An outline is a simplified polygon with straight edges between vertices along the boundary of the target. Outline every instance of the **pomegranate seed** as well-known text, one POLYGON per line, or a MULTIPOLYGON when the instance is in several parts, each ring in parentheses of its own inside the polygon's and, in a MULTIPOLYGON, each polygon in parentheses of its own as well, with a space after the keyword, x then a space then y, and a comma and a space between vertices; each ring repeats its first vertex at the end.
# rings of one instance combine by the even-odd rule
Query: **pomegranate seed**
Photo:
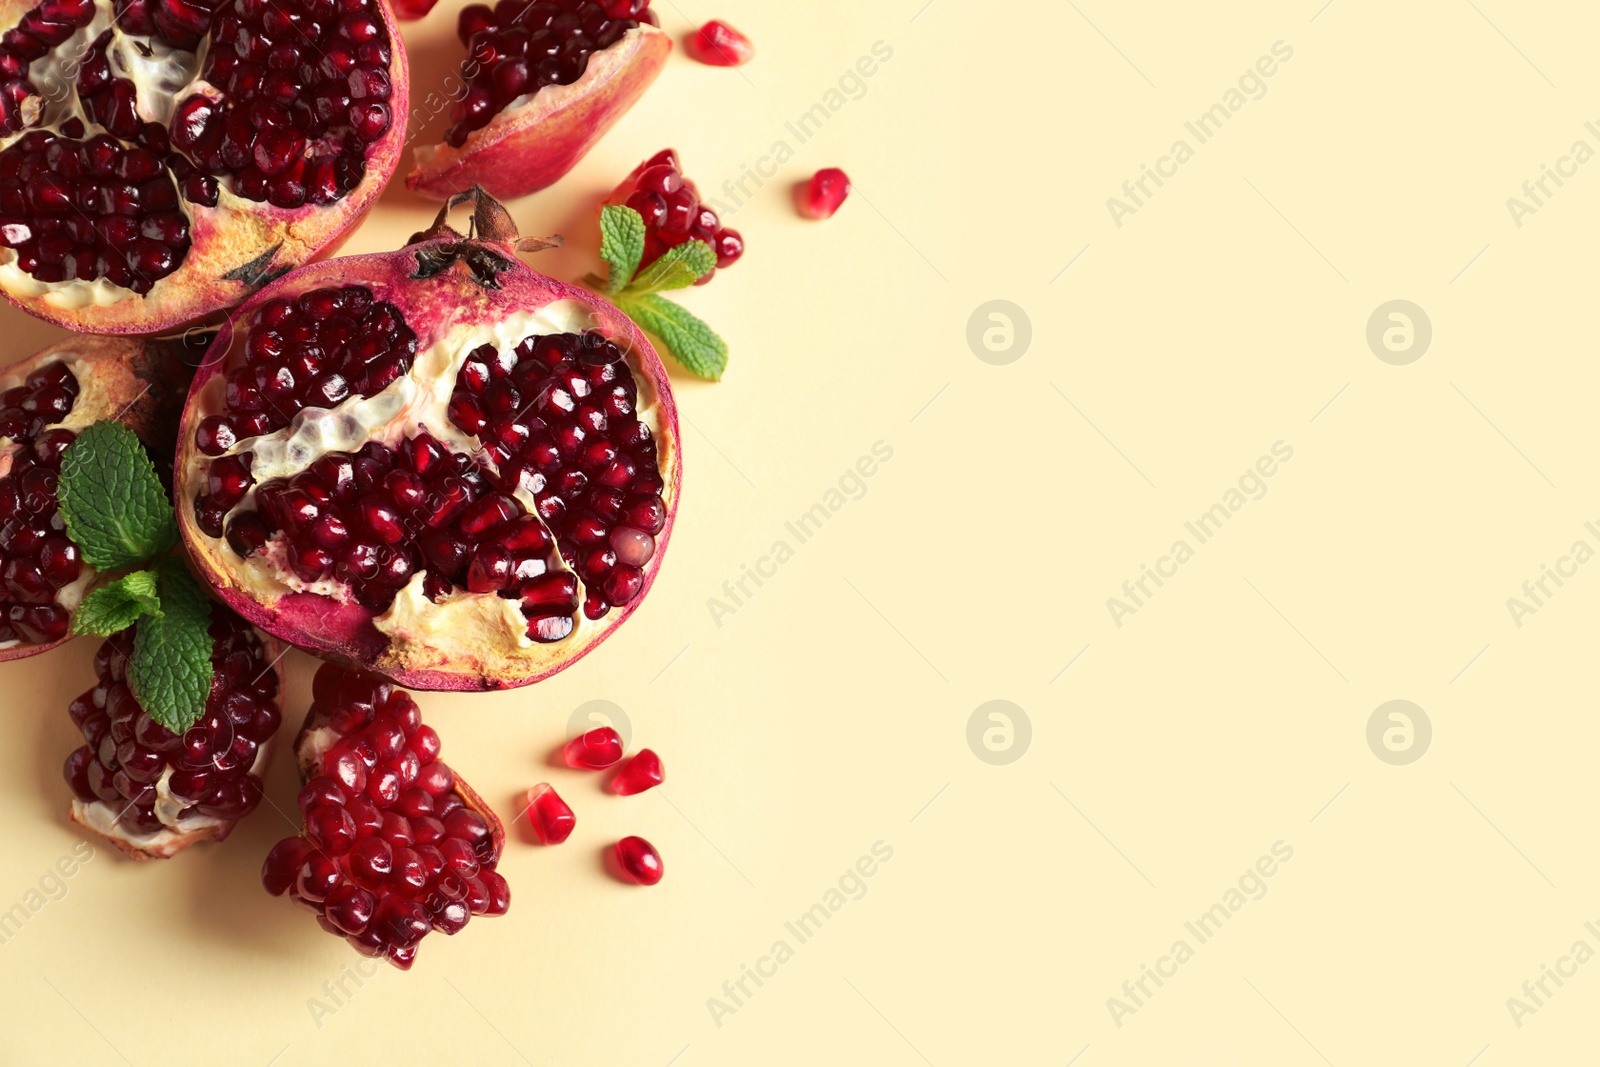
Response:
POLYGON ((754 55, 753 45, 746 36, 721 20, 711 20, 706 23, 693 35, 687 39, 686 46, 691 57, 704 64, 722 67, 740 66, 748 62, 754 55))
POLYGON ((623 756, 623 743, 617 731, 610 727, 599 727, 569 741, 562 752, 568 766, 577 769, 604 769, 617 763, 623 756))
POLYGON ((648 886, 657 884, 663 876, 663 864, 659 853, 651 843, 639 836, 627 836, 618 841, 615 850, 617 860, 626 877, 638 884, 648 886))
POLYGON ((850 192, 850 181, 845 172, 837 168, 826 168, 816 172, 808 182, 797 189, 797 196, 800 212, 808 218, 823 219, 831 217, 844 202, 850 192))
POLYGON ((575 816, 572 810, 548 783, 541 783, 529 790, 526 799, 526 811, 530 825, 541 843, 547 845, 560 844, 569 837, 575 826, 575 816))
POLYGON ((642 792, 661 784, 664 779, 662 764, 656 753, 647 748, 641 750, 621 767, 611 784, 613 791, 620 795, 630 795, 642 792))
MULTIPOLYGON (((669 249, 692 239, 704 242, 717 254, 717 268, 731 266, 743 253, 743 240, 736 231, 722 226, 716 212, 701 203, 694 185, 683 178, 676 153, 669 148, 640 164, 611 194, 606 203, 623 204, 640 213, 645 223, 646 241, 640 268, 647 267, 669 249)), ((632 396, 621 396, 608 403, 611 416, 632 414, 632 396)), ((704 284, 713 276, 714 270, 702 276, 696 284, 704 284)))

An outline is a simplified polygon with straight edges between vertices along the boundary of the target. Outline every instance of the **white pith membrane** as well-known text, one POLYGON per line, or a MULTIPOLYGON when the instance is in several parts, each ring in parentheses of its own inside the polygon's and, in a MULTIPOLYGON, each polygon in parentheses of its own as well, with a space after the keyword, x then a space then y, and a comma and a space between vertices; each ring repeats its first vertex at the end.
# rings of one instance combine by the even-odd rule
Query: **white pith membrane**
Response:
MULTIPOLYGON (((495 469, 476 436, 463 433, 451 421, 446 410, 462 366, 473 351, 485 343, 508 352, 526 338, 603 328, 588 306, 577 300, 558 300, 535 310, 515 312, 492 324, 442 326, 438 338, 418 352, 410 371, 371 398, 353 394, 333 409, 305 408, 286 427, 267 435, 241 440, 225 455, 251 454, 252 491, 224 517, 222 537, 212 537, 196 527, 192 535, 205 541, 216 559, 226 560, 231 579, 255 600, 269 606, 287 593, 314 593, 346 604, 355 602, 348 585, 333 576, 307 584, 287 566, 285 532, 275 533, 262 551, 242 559, 226 541, 226 532, 235 515, 255 510, 255 490, 268 480, 295 477, 324 454, 356 452, 370 441, 396 451, 402 441, 426 431, 450 452, 470 454, 486 471, 495 469)), ((372 625, 391 642, 377 667, 487 669, 508 661, 530 674, 584 646, 617 620, 614 614, 590 621, 581 608, 588 586, 556 547, 549 573, 571 573, 579 589, 573 632, 558 641, 543 643, 529 639, 520 600, 456 587, 436 603, 424 595, 425 570, 419 569, 372 625)), ((658 471, 671 470, 676 444, 663 434, 662 413, 654 379, 630 357, 627 365, 638 390, 634 414, 656 439, 658 471)), ((223 412, 226 375, 218 373, 201 387, 200 411, 223 412)), ((192 450, 182 484, 202 486, 212 458, 192 450)), ((520 486, 502 489, 538 518, 534 495, 520 486)), ((671 515, 675 486, 664 475, 663 504, 671 515)), ((375 302, 390 299, 383 286, 352 281, 371 289, 375 302)), ((299 291, 274 294, 292 300, 299 291)), ((629 605, 615 605, 612 610, 620 615, 629 605)))
MULTIPOLYGON (((25 361, 26 369, 0 376, 0 393, 23 384, 28 375, 34 371, 60 362, 71 370, 78 383, 79 392, 72 409, 62 421, 47 426, 44 432, 63 428, 77 434, 99 419, 97 413, 113 410, 107 395, 105 384, 94 372, 95 363, 76 353, 69 351, 58 351, 42 362, 25 361)), ((75 611, 99 575, 86 560, 82 560, 80 578, 57 591, 56 602, 69 611, 75 611)), ((9 474, 16 455, 26 446, 8 437, 0 437, 0 478, 9 474)), ((0 641, 0 651, 18 647, 27 643, 18 638, 0 641)))
MULTIPOLYGON (((30 64, 24 77, 38 89, 43 103, 42 120, 0 140, 0 152, 30 132, 41 129, 56 130, 74 116, 85 125, 84 141, 110 132, 89 117, 75 88, 80 58, 89 54, 91 44, 108 28, 113 33, 105 51, 114 77, 130 78, 137 89, 136 110, 141 120, 169 127, 177 102, 197 92, 215 100, 223 94, 200 76, 212 39, 203 36, 195 53, 180 50, 156 38, 127 34, 114 24, 112 0, 95 0, 95 14, 90 23, 44 56, 30 64)), ((90 307, 107 307, 125 300, 150 299, 104 278, 42 282, 20 268, 16 249, 0 247, 0 289, 21 298, 42 298, 43 302, 64 312, 90 307)), ((198 214, 214 218, 216 227, 255 229, 249 221, 277 208, 235 196, 229 188, 232 175, 217 175, 218 203, 212 207, 194 204, 179 194, 178 209, 188 221, 193 235, 198 214)), ((153 284, 152 290, 182 273, 181 265, 153 284)), ((18 12, 18 18, 0 24, 0 33, 15 26, 25 12, 18 12)))
POLYGON ((548 85, 515 98, 494 114, 486 125, 470 132, 461 147, 452 147, 443 141, 413 146, 414 169, 424 169, 441 153, 449 156, 469 154, 487 139, 498 136, 498 128, 537 98, 547 113, 562 110, 574 99, 587 95, 596 83, 614 76, 611 63, 596 62, 602 56, 613 54, 630 46, 637 37, 647 33, 661 34, 663 30, 646 23, 640 23, 608 47, 592 54, 583 74, 576 81, 563 85, 548 85))

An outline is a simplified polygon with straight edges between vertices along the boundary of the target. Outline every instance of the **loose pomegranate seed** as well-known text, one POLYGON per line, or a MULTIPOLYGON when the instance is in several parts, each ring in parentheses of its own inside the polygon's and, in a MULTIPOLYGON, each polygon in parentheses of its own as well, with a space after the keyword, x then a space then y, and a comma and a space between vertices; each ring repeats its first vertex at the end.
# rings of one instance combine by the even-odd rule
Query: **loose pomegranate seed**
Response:
MULTIPOLYGON (((87 744, 68 759, 64 774, 79 801, 105 803, 125 831, 139 835, 188 827, 197 817, 235 822, 256 809, 263 789, 254 767, 259 750, 279 729, 278 679, 259 639, 245 622, 222 607, 213 608, 210 628, 213 674, 210 692, 201 718, 182 736, 172 734, 145 713, 128 685, 127 670, 138 627, 123 631, 102 643, 93 660, 98 683, 68 709, 87 744), (156 811, 156 782, 170 770, 167 787, 180 809, 156 811)), ((287 878, 285 856, 280 853, 263 874, 277 884, 287 878)))
POLYGON ((615 847, 616 858, 624 874, 635 883, 648 886, 657 884, 663 876, 663 864, 659 853, 651 843, 639 836, 630 836, 620 839, 615 847))
POLYGON ((599 727, 569 741, 563 749, 564 758, 569 767, 577 769, 603 769, 617 763, 623 756, 623 743, 617 731, 610 727, 599 727))
POLYGON ((748 37, 721 20, 710 20, 687 40, 687 48, 691 57, 704 64, 722 67, 742 66, 753 57, 754 48, 748 37))
POLYGON ((526 799, 526 811, 530 825, 541 843, 546 845, 561 844, 569 837, 575 826, 575 816, 572 810, 550 785, 542 782, 529 790, 526 799))
MULTIPOLYGON (((743 239, 737 231, 723 226, 715 211, 700 202, 696 185, 682 176, 679 158, 673 149, 665 149, 640 164, 613 192, 606 202, 624 205, 638 212, 645 222, 646 238, 640 269, 647 267, 668 250, 692 239, 704 241, 717 254, 717 269, 729 267, 743 255, 743 239)), ((713 270, 699 278, 695 284, 705 284, 714 275, 713 270)))
POLYGON ((621 767, 611 784, 613 791, 620 795, 630 795, 642 792, 661 784, 664 779, 662 764, 656 753, 649 749, 642 749, 621 767))
POLYGON ((831 217, 844 202, 850 192, 850 180, 843 170, 836 168, 826 168, 816 172, 811 179, 796 190, 800 212, 808 218, 823 219, 831 217))
POLYGON ((610 47, 641 22, 657 23, 648 0, 614 0, 605 4, 581 0, 502 0, 493 7, 474 3, 463 8, 458 17, 457 35, 469 52, 462 70, 472 69, 467 92, 457 101, 452 114, 454 124, 444 137, 452 147, 462 147, 470 133, 487 125, 494 116, 517 100, 551 85, 570 85, 582 76, 593 53, 610 47))
POLYGON ((320 774, 303 787, 300 802, 305 815, 305 834, 280 841, 263 866, 262 884, 273 896, 287 894, 316 912, 327 930, 344 937, 362 954, 384 957, 402 970, 411 967, 418 942, 432 929, 454 935, 475 915, 504 915, 510 900, 509 887, 495 869, 500 854, 496 834, 483 816, 469 808, 453 777, 439 760, 439 735, 420 723, 420 712, 410 695, 375 677, 324 664, 315 677, 309 726, 328 729, 340 737, 321 755, 320 774), (428 783, 444 787, 430 792, 428 783))

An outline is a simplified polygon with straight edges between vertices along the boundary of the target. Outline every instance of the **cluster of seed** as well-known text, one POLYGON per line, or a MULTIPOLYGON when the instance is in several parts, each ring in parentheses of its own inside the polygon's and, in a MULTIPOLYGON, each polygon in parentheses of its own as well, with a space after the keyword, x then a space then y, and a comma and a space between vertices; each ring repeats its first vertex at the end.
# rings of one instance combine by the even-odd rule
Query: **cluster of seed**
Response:
POLYGON ((502 915, 510 905, 510 888, 496 870, 500 849, 488 821, 467 803, 450 768, 439 760, 441 745, 437 732, 423 724, 415 699, 378 678, 325 664, 316 675, 308 728, 328 728, 340 738, 327 748, 299 797, 305 832, 278 842, 263 864, 263 885, 273 895, 285 894, 315 912, 324 931, 346 938, 363 955, 386 958, 402 970, 412 966, 420 940, 432 929, 454 935, 475 915, 502 915))
POLYGON ((0 394, 0 438, 8 442, 9 468, 0 481, 0 642, 50 643, 68 635, 71 614, 56 601, 60 590, 79 579, 84 566, 78 549, 66 536, 64 519, 58 512, 56 490, 61 459, 76 435, 69 430, 49 428, 65 419, 75 405, 80 386, 70 368, 58 361, 32 372, 23 383, 0 394))
POLYGON ((175 734, 149 717, 128 686, 127 669, 137 630, 133 627, 108 639, 95 654, 96 686, 73 702, 68 711, 87 742, 68 757, 63 773, 78 799, 110 805, 124 829, 145 835, 170 828, 156 813, 159 780, 168 775, 166 787, 182 805, 174 821, 200 816, 233 822, 249 814, 261 802, 262 782, 252 771, 260 747, 269 741, 281 725, 277 677, 254 630, 226 608, 213 607, 211 626, 213 676, 203 714, 185 733, 175 734))
MULTIPOLYGON (((715 211, 701 202, 695 185, 683 175, 679 158, 673 149, 665 149, 648 159, 633 171, 619 190, 625 205, 639 213, 645 223, 646 239, 639 269, 647 268, 669 249, 695 239, 705 242, 716 253, 718 269, 729 267, 743 255, 744 247, 741 234, 723 225, 715 211)), ((706 284, 715 272, 707 272, 696 284, 706 284)))
POLYGON ((482 128, 513 101, 551 85, 566 85, 577 81, 585 71, 592 54, 609 47, 641 22, 657 22, 647 0, 536 0, 500 0, 493 8, 477 2, 462 9, 458 18, 458 36, 469 52, 463 71, 467 74, 468 90, 453 108, 454 125, 446 132, 446 142, 456 148, 464 144, 470 132, 482 128))

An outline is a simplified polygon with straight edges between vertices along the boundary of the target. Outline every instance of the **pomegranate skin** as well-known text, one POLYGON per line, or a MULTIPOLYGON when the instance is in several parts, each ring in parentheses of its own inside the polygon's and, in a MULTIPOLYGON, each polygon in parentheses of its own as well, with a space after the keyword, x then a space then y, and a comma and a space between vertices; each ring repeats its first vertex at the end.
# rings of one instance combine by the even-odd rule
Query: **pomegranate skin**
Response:
MULTIPOLYGON (((24 359, 0 370, 0 392, 22 382, 32 371, 63 361, 73 369, 80 390, 71 413, 56 426, 78 432, 99 419, 114 418, 134 431, 161 463, 169 460, 174 430, 180 417, 182 401, 202 346, 187 338, 146 339, 76 335, 55 343, 24 359)), ((70 633, 58 640, 36 644, 8 641, 0 642, 0 663, 48 651, 71 639, 70 633)), ((11 446, 0 447, 0 478, 11 468, 11 446)), ((99 575, 91 577, 83 593, 100 583, 99 575)), ((83 572, 88 577, 93 572, 85 560, 83 572)))
MULTIPOLYGON (((478 202, 477 239, 466 241, 452 231, 428 235, 396 252, 348 257, 303 267, 268 285, 236 311, 209 350, 194 379, 180 429, 175 474, 178 526, 197 571, 220 599, 261 630, 328 661, 382 675, 402 687, 417 690, 480 691, 521 687, 549 677, 586 655, 632 615, 654 583, 673 528, 681 478, 678 421, 666 370, 646 337, 619 309, 589 291, 542 275, 516 259, 516 236, 502 207, 485 197, 478 202), (445 627, 436 632, 397 628, 393 609, 378 616, 358 602, 281 585, 266 588, 225 540, 201 529, 194 500, 204 485, 208 461, 195 442, 199 422, 218 410, 233 329, 244 331, 261 304, 315 289, 355 283, 370 288, 374 298, 398 306, 418 340, 417 365, 424 365, 431 347, 465 331, 492 328, 508 319, 562 302, 581 306, 596 328, 629 353, 631 367, 639 382, 641 410, 648 389, 653 406, 665 518, 637 595, 595 621, 580 616, 571 635, 552 644, 521 646, 486 628, 445 627), (432 265, 468 248, 496 255, 506 266, 487 286, 460 257, 438 270, 432 265)), ((473 190, 451 203, 482 195, 473 190)))
MULTIPOLYGON (((324 206, 309 204, 291 209, 236 198, 225 190, 216 207, 183 204, 190 221, 191 245, 180 267, 156 282, 144 297, 129 293, 112 302, 77 301, 48 286, 41 293, 0 283, 5 298, 20 309, 69 330, 110 335, 159 333, 204 320, 240 303, 264 282, 292 268, 330 255, 351 235, 395 173, 405 145, 405 118, 409 113, 409 66, 399 24, 388 0, 372 0, 387 32, 392 56, 387 72, 392 91, 388 102, 394 119, 386 132, 368 147, 365 173, 360 183, 338 202, 324 206)), ((45 0, 0 0, 0 28, 10 28, 45 0)))
POLYGON ((472 131, 460 149, 442 143, 416 148, 416 164, 405 180, 408 189, 420 195, 441 200, 477 184, 499 199, 521 197, 549 186, 569 172, 659 76, 673 47, 671 36, 649 23, 642 23, 610 47, 593 54, 583 75, 570 85, 549 86, 532 95, 527 102, 499 113, 484 128, 472 131))

